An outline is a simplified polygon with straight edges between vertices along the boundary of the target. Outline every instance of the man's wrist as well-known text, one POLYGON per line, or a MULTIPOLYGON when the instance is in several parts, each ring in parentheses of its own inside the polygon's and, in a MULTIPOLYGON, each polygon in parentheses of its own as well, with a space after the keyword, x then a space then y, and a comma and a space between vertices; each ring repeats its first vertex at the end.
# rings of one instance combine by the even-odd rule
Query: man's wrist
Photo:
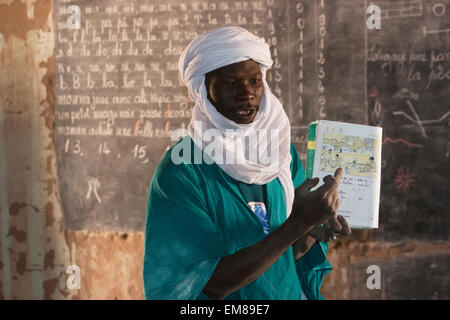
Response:
POLYGON ((314 237, 310 236, 308 234, 303 237, 294 243, 293 247, 294 257, 296 261, 302 257, 303 255, 307 253, 316 242, 317 241, 314 237))
POLYGON ((296 241, 302 238, 308 234, 314 227, 313 225, 308 224, 303 221, 296 221, 293 219, 289 220, 288 218, 287 222, 289 225, 290 232, 293 236, 295 242, 296 241))

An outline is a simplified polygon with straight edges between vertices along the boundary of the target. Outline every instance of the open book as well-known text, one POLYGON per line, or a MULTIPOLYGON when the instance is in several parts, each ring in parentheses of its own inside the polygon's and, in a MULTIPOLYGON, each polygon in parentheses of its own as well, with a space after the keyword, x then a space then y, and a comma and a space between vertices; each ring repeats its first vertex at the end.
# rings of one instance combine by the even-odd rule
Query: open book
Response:
POLYGON ((307 162, 306 174, 307 178, 319 177, 320 181, 316 188, 323 184, 323 177, 334 173, 339 166, 344 171, 338 188, 340 204, 337 214, 344 216, 348 222, 351 228, 378 228, 378 224, 381 178, 381 162, 382 128, 378 127, 332 121, 320 120, 309 124, 308 131, 307 162))

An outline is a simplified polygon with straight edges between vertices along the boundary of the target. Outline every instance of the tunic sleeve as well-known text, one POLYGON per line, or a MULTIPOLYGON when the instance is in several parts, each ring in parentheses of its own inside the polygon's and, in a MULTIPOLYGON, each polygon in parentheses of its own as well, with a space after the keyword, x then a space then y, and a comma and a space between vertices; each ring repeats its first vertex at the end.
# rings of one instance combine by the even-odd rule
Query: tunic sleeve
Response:
POLYGON ((221 257, 227 255, 222 231, 216 222, 214 214, 208 208, 205 195, 206 189, 200 182, 197 174, 199 169, 196 165, 183 163, 176 165, 171 160, 168 152, 157 167, 150 184, 147 207, 144 254, 143 273, 144 293, 146 299, 196 299, 213 273, 221 257))
POLYGON ((325 275, 332 270, 332 266, 328 261, 326 257, 328 250, 328 242, 321 242, 317 241, 306 254, 296 261, 296 268, 302 289, 308 300, 322 300, 326 299, 320 294, 320 289, 325 275))
MULTIPOLYGON (((328 250, 328 242, 316 242, 305 255, 296 261, 296 268, 302 289, 308 300, 312 300, 325 299, 320 293, 320 289, 325 275, 332 270, 332 266, 328 261, 326 257, 328 250)), ((294 188, 297 188, 305 179, 305 170, 296 150, 294 144, 291 144, 291 153, 292 157, 291 166, 291 171, 293 180, 294 188)))

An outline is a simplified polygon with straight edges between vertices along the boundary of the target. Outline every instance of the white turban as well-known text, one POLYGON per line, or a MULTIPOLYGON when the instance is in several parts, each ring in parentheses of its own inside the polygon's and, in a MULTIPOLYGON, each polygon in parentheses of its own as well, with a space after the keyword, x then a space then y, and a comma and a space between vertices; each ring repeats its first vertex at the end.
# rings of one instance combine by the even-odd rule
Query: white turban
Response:
POLYGON ((192 41, 183 52, 179 60, 179 69, 183 82, 188 88, 189 95, 195 102, 191 121, 188 128, 189 134, 197 145, 216 162, 219 167, 234 179, 249 184, 265 184, 278 177, 283 188, 286 202, 287 216, 290 214, 294 197, 294 189, 290 169, 291 156, 290 151, 291 138, 289 120, 280 102, 272 93, 265 79, 267 69, 271 67, 273 62, 271 58, 269 47, 263 38, 259 38, 241 27, 222 27, 201 35, 192 41), (250 59, 259 63, 263 77, 264 94, 254 121, 248 124, 238 124, 220 114, 208 99, 205 81, 205 74, 222 67, 250 59), (267 155, 271 149, 271 161, 267 163, 263 161, 250 161, 244 157, 256 152, 267 155), (214 129, 222 134, 215 137, 213 147, 204 132, 209 129, 214 129), (226 155, 231 153, 235 155, 236 161, 227 164, 226 155), (252 145, 245 143, 252 136, 257 138, 257 143, 252 145), (273 139, 272 128, 278 133, 277 139, 273 139), (275 162, 272 156, 275 149, 278 153, 275 162), (229 138, 231 129, 235 134, 233 139, 229 138), (270 136, 269 142, 265 136, 263 132, 270 136), (235 153, 240 147, 242 152, 235 153))

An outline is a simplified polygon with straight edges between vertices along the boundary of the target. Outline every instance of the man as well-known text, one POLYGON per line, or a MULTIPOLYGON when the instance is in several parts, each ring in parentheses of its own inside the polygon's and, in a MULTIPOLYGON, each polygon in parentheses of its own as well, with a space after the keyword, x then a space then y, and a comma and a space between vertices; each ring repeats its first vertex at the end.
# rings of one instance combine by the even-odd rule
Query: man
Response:
POLYGON ((290 124, 282 105, 272 93, 265 80, 266 71, 272 64, 268 45, 262 40, 240 27, 224 27, 199 36, 190 43, 180 58, 179 64, 181 76, 195 105, 187 136, 167 151, 156 169, 150 185, 147 211, 143 276, 145 297, 151 299, 321 299, 319 290, 324 276, 331 268, 326 258, 329 237, 335 234, 351 234, 345 218, 335 216, 339 203, 337 188, 342 172, 339 168, 334 175, 324 178, 324 184, 314 191, 308 192, 319 183, 318 178, 305 181, 305 172, 299 157, 290 139, 290 124), (274 132, 268 142, 258 138, 249 144, 245 139, 267 131, 274 132), (249 158, 256 153, 268 156, 268 149, 277 156, 267 163, 267 157, 249 158), (204 132, 216 132, 214 143, 209 143, 211 137, 204 132))
POLYGON ((320 166, 321 165, 320 169, 323 170, 327 170, 328 167, 331 166, 332 161, 332 157, 331 154, 332 150, 330 149, 328 149, 328 151, 323 153, 322 156, 321 162, 320 166))

